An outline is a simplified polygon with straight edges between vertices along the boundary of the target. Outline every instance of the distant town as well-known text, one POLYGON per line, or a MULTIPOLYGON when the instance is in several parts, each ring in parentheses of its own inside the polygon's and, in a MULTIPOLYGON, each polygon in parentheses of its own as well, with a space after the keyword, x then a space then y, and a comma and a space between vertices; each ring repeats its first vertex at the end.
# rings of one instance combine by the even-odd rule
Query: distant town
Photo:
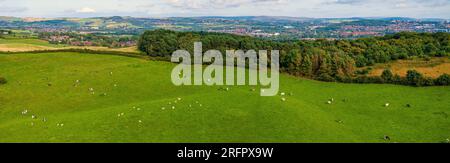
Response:
POLYGON ((178 31, 216 32, 258 37, 265 39, 282 41, 293 40, 307 40, 326 39, 330 40, 343 39, 351 39, 374 36, 382 36, 403 31, 436 33, 437 32, 450 32, 450 21, 445 19, 420 19, 396 17, 390 18, 313 18, 287 17, 252 16, 230 17, 184 17, 162 18, 145 18, 123 17, 116 16, 114 17, 80 18, 32 18, 0 17, 0 37, 7 35, 23 35, 24 37, 35 36, 55 44, 68 44, 78 46, 95 46, 126 47, 135 46, 139 34, 146 30, 159 29, 166 29, 178 31))

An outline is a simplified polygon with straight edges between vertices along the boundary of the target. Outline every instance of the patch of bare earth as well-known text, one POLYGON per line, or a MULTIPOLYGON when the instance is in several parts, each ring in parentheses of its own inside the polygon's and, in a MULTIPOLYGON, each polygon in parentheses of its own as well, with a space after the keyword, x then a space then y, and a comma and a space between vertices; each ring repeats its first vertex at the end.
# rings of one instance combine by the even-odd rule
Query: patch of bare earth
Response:
POLYGON ((433 58, 429 61, 421 59, 405 60, 394 61, 394 62, 383 64, 378 64, 374 66, 373 65, 373 70, 368 74, 371 76, 380 76, 385 69, 389 69, 395 74, 397 74, 401 76, 406 76, 408 70, 416 70, 424 75, 428 77, 436 78, 445 73, 450 75, 450 59, 446 57, 441 57, 443 58, 433 58))

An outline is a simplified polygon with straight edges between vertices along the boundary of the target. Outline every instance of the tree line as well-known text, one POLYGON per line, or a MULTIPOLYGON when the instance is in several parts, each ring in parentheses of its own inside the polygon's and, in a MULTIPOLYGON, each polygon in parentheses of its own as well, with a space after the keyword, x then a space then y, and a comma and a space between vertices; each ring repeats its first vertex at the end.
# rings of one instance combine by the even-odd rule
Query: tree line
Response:
MULTIPOLYGON (((388 35, 381 37, 362 38, 353 40, 328 40, 324 39, 312 40, 302 40, 286 42, 281 42, 256 38, 248 36, 243 36, 220 33, 196 32, 181 32, 159 29, 145 32, 140 36, 138 43, 138 49, 148 55, 156 57, 161 57, 169 59, 172 53, 177 50, 183 49, 193 53, 194 42, 203 42, 203 52, 212 49, 222 51, 224 55, 226 50, 280 50, 280 69, 284 72, 294 75, 325 81, 336 81, 358 83, 385 83, 404 84, 420 86, 430 85, 430 83, 426 84, 412 84, 405 79, 401 78, 402 82, 396 82, 384 80, 380 77, 369 77, 365 75, 356 75, 355 71, 357 67, 373 66, 376 63, 384 63, 400 59, 406 59, 412 57, 445 57, 450 55, 450 33, 426 33, 404 32, 388 35)), ((440 85, 444 82, 435 82, 431 85, 440 85)), ((445 74, 442 78, 446 78, 445 74)))

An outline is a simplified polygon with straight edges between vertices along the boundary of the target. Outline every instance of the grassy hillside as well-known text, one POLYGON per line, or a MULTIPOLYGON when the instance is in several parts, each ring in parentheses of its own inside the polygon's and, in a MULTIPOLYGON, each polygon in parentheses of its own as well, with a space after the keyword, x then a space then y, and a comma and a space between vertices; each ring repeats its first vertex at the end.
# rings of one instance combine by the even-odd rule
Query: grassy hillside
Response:
POLYGON ((248 86, 230 87, 230 91, 221 91, 220 87, 192 86, 174 87, 170 80, 170 73, 175 64, 116 56, 70 53, 49 53, 47 54, 26 54, 0 55, 0 75, 8 80, 7 85, 0 85, 0 142, 444 142, 450 138, 450 87, 432 87, 422 88, 388 85, 362 85, 327 83, 300 79, 285 75, 281 75, 281 91, 286 93, 286 101, 281 101, 282 96, 270 97, 260 97, 258 91, 252 91, 253 87, 248 86), (331 105, 326 102, 332 97, 336 101, 331 105), (384 135, 390 136, 392 141, 383 140, 384 135), (390 103, 390 107, 385 107, 385 103, 390 103), (25 114, 21 114, 25 110, 29 111, 25 114))

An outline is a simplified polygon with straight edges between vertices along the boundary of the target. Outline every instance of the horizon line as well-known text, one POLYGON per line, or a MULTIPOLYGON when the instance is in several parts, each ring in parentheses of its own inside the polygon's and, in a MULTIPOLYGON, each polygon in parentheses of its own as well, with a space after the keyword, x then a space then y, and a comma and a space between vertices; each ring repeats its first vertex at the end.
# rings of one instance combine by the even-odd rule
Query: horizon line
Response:
POLYGON ((418 20, 425 19, 433 19, 450 20, 450 18, 428 17, 418 18, 420 17, 415 17, 393 16, 363 16, 341 17, 308 17, 286 16, 280 16, 258 15, 252 15, 232 16, 226 15, 220 16, 220 15, 198 16, 126 16, 122 15, 102 16, 47 16, 49 17, 41 16, 8 16, 0 15, 0 17, 24 18, 44 18, 53 19, 74 18, 102 18, 117 17, 121 17, 142 18, 195 18, 216 17, 230 17, 228 18, 237 17, 274 17, 283 18, 281 17, 290 18, 294 18, 315 19, 355 19, 359 18, 366 19, 374 19, 393 18, 397 18, 414 19, 418 20))

